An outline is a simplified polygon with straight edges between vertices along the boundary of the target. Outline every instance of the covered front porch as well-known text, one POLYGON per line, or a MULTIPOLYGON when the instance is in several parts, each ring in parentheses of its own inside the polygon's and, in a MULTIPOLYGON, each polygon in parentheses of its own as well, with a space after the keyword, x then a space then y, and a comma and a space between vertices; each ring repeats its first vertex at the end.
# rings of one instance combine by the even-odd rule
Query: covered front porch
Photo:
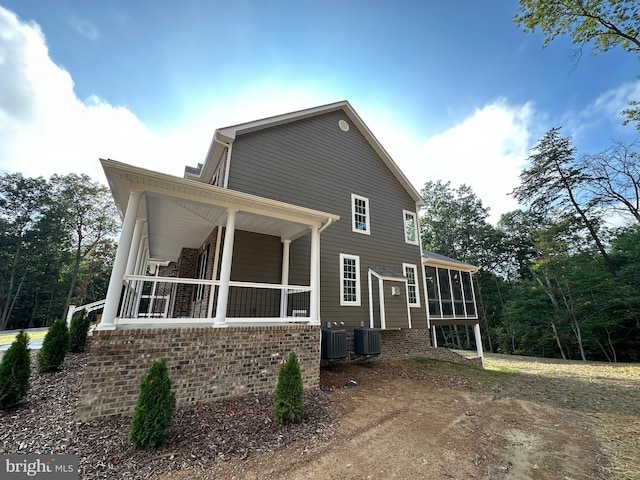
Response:
POLYGON ((107 179, 123 220, 122 230, 111 276, 105 305, 99 330, 164 326, 173 327, 200 325, 218 327, 233 325, 319 324, 320 235, 338 216, 219 187, 135 167, 110 160, 101 160, 107 179), (294 285, 289 284, 289 251, 291 243, 306 235, 310 236, 308 284, 294 285), (193 264, 191 270, 183 268, 190 260, 193 264))

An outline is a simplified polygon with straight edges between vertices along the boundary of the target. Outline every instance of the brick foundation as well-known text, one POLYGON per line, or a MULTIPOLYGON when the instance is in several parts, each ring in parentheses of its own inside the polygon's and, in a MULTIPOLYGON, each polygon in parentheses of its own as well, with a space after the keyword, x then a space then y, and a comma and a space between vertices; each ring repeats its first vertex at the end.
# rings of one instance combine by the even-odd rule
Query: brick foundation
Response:
POLYGON ((117 414, 132 414, 138 397, 140 380, 154 361, 166 358, 178 406, 183 406, 251 393, 274 392, 281 364, 291 351, 295 352, 300 362, 305 389, 318 388, 320 357, 320 327, 304 325, 214 328, 208 327, 178 328, 159 328, 94 331, 90 351, 75 418, 81 421, 117 414))
MULTIPOLYGON (((482 360, 479 358, 467 358, 449 349, 440 347, 436 348, 431 347, 429 330, 425 329, 402 329, 400 330, 381 330, 381 353, 379 358, 393 360, 423 357, 458 363, 482 366, 482 360)), ((353 332, 347 332, 347 348, 349 352, 354 352, 353 336, 353 332)))

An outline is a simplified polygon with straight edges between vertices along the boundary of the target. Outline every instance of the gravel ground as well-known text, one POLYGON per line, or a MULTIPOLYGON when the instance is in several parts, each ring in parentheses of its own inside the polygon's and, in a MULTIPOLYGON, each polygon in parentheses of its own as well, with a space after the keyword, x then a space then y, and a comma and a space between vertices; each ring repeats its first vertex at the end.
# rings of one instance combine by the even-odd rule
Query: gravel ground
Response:
MULTIPOLYGON (((272 407, 272 395, 245 396, 187 408, 176 408, 167 445, 151 452, 135 450, 128 442, 128 434, 131 421, 131 416, 118 416, 81 424, 73 419, 87 359, 85 354, 68 354, 60 371, 41 375, 32 367, 31 387, 25 401, 18 407, 0 412, 0 454, 73 454, 78 456, 81 479, 146 478, 186 469, 208 469, 217 462, 223 462, 233 459, 246 459, 299 442, 312 447, 327 440, 332 435, 334 418, 328 395, 319 390, 305 393, 305 416, 301 424, 279 427, 271 421, 272 407)), ((33 352, 32 365, 36 364, 33 352)))

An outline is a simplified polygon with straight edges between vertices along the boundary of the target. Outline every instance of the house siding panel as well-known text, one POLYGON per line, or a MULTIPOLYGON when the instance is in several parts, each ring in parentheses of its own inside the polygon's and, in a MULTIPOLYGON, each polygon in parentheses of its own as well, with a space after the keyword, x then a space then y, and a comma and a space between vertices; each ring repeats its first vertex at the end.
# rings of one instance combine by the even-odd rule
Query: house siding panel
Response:
MULTIPOLYGON (((341 110, 238 136, 233 146, 228 188, 340 215, 341 219, 321 234, 321 320, 343 322, 350 328, 369 323, 369 305, 366 279, 369 266, 377 266, 402 271, 402 263, 421 264, 420 246, 405 243, 403 210, 415 211, 415 202, 373 149, 365 138, 341 110), (340 253, 360 256, 361 306, 340 306, 340 253), (371 234, 366 236, 351 230, 351 197, 352 193, 369 199, 371 234), (346 120, 352 127, 347 133, 338 128, 339 120, 346 120)), ((291 243, 291 283, 297 283, 305 274, 308 282, 308 236, 291 243)), ((426 312, 424 306, 412 309, 413 328, 426 328, 426 312)), ((419 277, 419 291, 423 292, 422 281, 419 277)))

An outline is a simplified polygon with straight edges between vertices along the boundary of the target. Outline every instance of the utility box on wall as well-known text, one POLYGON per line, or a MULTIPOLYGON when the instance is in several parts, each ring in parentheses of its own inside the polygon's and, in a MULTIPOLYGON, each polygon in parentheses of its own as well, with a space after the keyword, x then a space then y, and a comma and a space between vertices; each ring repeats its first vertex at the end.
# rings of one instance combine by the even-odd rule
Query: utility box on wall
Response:
POLYGON ((346 358, 348 356, 347 345, 347 332, 343 329, 337 329, 323 328, 321 331, 321 358, 329 360, 346 358))
POLYGON ((361 327, 354 329, 354 352, 359 355, 379 355, 381 352, 381 346, 380 329, 361 327))

